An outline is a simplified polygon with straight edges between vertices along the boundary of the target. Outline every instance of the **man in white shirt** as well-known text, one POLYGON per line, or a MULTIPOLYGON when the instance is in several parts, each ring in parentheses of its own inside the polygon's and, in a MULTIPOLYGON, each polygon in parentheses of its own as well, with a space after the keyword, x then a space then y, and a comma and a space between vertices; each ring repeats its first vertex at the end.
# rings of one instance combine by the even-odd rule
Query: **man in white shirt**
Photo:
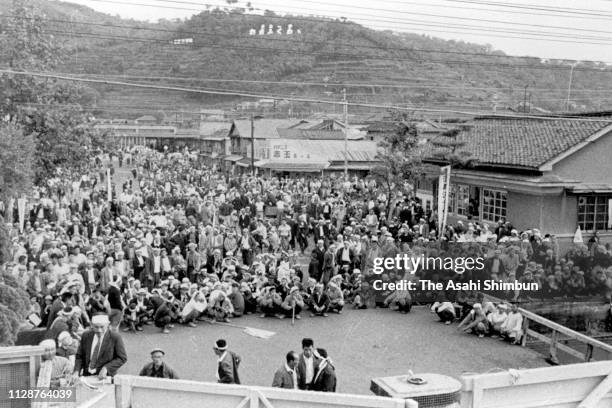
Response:
POLYGON ((298 388, 302 390, 310 390, 312 386, 312 383, 316 373, 316 366, 317 368, 320 362, 314 352, 314 343, 312 339, 308 338, 303 338, 302 343, 303 353, 299 356, 297 366, 298 388))

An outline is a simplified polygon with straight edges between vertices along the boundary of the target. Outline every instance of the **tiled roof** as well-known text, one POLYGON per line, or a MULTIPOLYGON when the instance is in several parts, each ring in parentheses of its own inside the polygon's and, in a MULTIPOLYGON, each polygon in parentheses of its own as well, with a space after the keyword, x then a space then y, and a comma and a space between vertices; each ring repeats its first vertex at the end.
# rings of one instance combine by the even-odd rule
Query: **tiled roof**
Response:
MULTIPOLYGON (((293 119, 264 119, 254 120, 254 138, 258 139, 265 138, 277 138, 279 137, 277 129, 289 129, 301 123, 301 120, 293 119)), ((236 120, 233 122, 236 128, 236 132, 242 137, 250 137, 251 127, 251 121, 247 119, 245 120, 236 120)))
MULTIPOLYGON (((460 133, 456 140, 467 143, 459 150, 468 152, 481 164, 487 164, 517 166, 531 168, 537 168, 606 127, 608 124, 604 122, 587 122, 564 120, 515 119, 489 118, 475 120, 472 127, 468 127, 460 133)), ((445 136, 439 136, 431 139, 433 143, 445 136)))

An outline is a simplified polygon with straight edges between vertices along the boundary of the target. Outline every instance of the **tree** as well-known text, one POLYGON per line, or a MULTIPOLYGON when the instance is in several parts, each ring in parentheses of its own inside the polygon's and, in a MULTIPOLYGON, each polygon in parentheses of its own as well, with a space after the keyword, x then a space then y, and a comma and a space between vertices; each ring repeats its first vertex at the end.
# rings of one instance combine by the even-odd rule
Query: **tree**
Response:
POLYGON ((451 168, 466 168, 474 166, 476 162, 471 153, 461 149, 466 145, 465 141, 459 139, 461 131, 457 128, 453 128, 446 131, 439 136, 431 141, 431 143, 434 147, 436 149, 433 154, 434 157, 439 159, 451 166, 451 168))
POLYGON ((19 124, 12 121, 10 122, 0 123, 0 200, 6 203, 10 198, 17 197, 29 191, 32 183, 32 164, 34 153, 34 140, 31 134, 24 134, 23 127, 19 124))
POLYGON ((13 345, 19 331, 21 324, 27 316, 30 304, 27 292, 19 287, 13 276, 0 270, 0 346, 9 346, 13 345))
MULTIPOLYGON (((58 167, 78 167, 89 160, 101 141, 94 131, 92 121, 80 108, 80 102, 95 98, 96 92, 87 87, 49 78, 40 78, 32 75, 12 74, 0 74, 0 118, 21 127, 24 137, 34 148, 31 164, 35 182, 42 183, 48 178, 56 176, 58 167)), ((0 35, 0 45, 8 67, 15 71, 46 71, 55 69, 65 54, 53 36, 46 32, 41 11, 24 0, 14 0, 4 29, 0 35)), ((11 175, 0 174, 0 177, 11 179, 11 175)), ((3 172, 8 169, 0 168, 3 172)))
POLYGON ((385 186, 387 193, 387 202, 386 204, 387 214, 389 214, 391 203, 391 196, 394 191, 406 181, 412 184, 415 190, 417 182, 422 178, 426 171, 426 165, 423 164, 423 145, 419 143, 417 128, 413 123, 407 121, 405 115, 395 122, 394 129, 384 140, 380 142, 377 157, 380 163, 371 171, 375 178, 381 182, 385 186))

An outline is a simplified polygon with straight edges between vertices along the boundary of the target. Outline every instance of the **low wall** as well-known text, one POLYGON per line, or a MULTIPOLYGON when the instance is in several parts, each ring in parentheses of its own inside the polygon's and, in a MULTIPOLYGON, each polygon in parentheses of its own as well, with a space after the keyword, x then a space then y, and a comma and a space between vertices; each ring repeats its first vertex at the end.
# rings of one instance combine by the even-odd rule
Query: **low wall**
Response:
POLYGON ((612 361, 604 361, 534 369, 512 370, 497 373, 467 376, 462 376, 462 386, 461 408, 608 408, 612 407, 612 361))
POLYGON ((412 400, 408 400, 371 396, 293 390, 265 387, 259 387, 199 382, 183 380, 173 380, 119 375, 114 378, 116 402, 115 408, 165 408, 170 407, 193 408, 342 408, 354 407, 359 408, 418 408, 418 404, 412 400))

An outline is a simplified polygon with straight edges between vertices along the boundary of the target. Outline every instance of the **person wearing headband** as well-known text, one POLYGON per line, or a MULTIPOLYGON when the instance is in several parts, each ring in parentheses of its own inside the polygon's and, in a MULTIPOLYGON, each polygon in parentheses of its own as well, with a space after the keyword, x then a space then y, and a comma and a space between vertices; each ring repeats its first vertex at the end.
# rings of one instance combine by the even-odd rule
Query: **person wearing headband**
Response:
POLYGON ((109 376, 111 377, 115 375, 121 366, 127 362, 127 356, 123 341, 119 334, 115 331, 109 330, 110 320, 107 314, 101 314, 92 316, 91 323, 91 328, 83 333, 80 345, 75 358, 75 367, 74 374, 88 376, 96 375, 99 379, 103 379, 109 376))
POLYGON ((220 339, 215 342, 213 349, 218 358, 217 370, 216 375, 219 383, 232 384, 240 384, 240 378, 239 380, 238 370, 241 360, 239 356, 233 352, 228 350, 227 342, 223 339, 220 339))

